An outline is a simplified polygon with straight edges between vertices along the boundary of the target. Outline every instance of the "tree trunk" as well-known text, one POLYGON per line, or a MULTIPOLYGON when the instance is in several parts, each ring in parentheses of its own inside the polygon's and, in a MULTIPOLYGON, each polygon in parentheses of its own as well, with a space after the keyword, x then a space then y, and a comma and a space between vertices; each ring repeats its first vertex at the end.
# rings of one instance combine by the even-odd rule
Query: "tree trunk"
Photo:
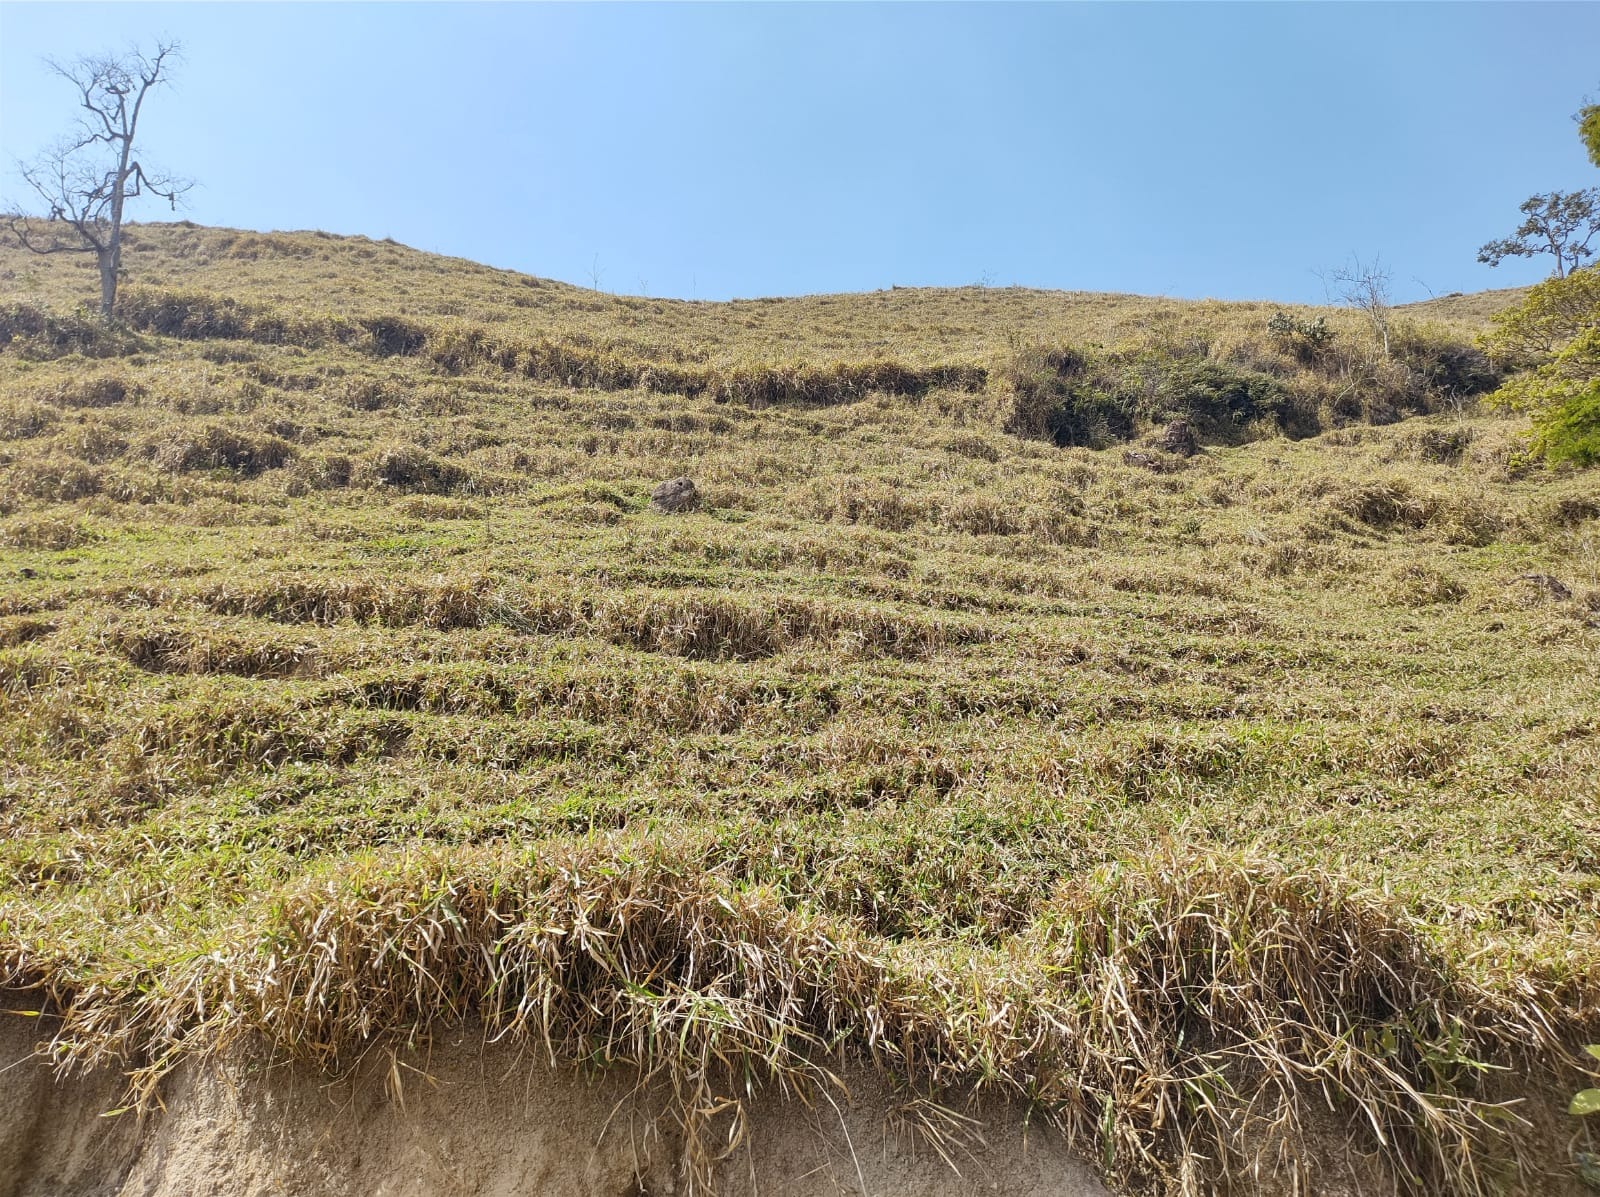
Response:
POLYGON ((105 249, 97 255, 101 278, 101 317, 107 324, 112 321, 120 268, 123 212, 128 178, 131 172, 130 161, 134 131, 132 125, 125 123, 126 132, 121 139, 121 158, 110 205, 110 227, 105 249))
POLYGON ((100 314, 103 321, 108 322, 112 321, 117 285, 117 267, 112 250, 106 249, 99 251, 96 255, 100 274, 101 292, 100 314))

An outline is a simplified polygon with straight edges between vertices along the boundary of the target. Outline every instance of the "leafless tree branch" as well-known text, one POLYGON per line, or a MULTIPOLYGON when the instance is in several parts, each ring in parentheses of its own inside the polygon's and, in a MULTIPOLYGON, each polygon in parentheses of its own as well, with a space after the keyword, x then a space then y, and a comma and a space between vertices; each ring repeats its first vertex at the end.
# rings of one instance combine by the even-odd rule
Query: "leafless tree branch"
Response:
POLYGON ((47 59, 50 70, 73 85, 86 116, 79 116, 76 136, 67 136, 29 162, 19 164, 19 173, 45 205, 45 231, 20 213, 6 218, 5 230, 23 247, 35 253, 90 252, 96 254, 101 280, 101 314, 111 319, 120 272, 124 207, 128 200, 150 195, 165 199, 175 210, 178 199, 193 186, 191 181, 161 173, 148 173, 135 155, 139 122, 148 93, 168 80, 171 65, 180 59, 177 42, 163 41, 148 55, 134 47, 125 53, 83 57, 69 64, 47 59))
POLYGON ((1347 306, 1357 309, 1365 313, 1381 346, 1385 358, 1390 356, 1389 314, 1392 305, 1390 286, 1393 272, 1382 266, 1380 258, 1375 256, 1370 262, 1364 262, 1359 255, 1352 254, 1348 262, 1342 266, 1318 272, 1330 299, 1336 298, 1347 306))

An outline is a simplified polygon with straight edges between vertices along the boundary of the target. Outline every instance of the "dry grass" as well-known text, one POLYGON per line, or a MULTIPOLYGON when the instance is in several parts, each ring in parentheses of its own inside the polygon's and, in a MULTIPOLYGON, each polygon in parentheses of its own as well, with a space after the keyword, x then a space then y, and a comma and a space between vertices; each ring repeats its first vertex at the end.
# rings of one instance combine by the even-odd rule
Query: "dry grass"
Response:
POLYGON ((1568 1176, 1562 1108, 1600 997, 1600 822, 1596 818, 1600 517, 1591 476, 1529 463, 1518 423, 1445 401, 1439 375, 1489 299, 1443 305, 1412 362, 1378 366, 1343 314, 1329 313, 1340 353, 1304 363, 1265 329, 1272 307, 973 289, 701 305, 605 296, 359 240, 144 225, 130 250, 138 328, 107 331, 70 313, 87 281, 77 267, 1 253, 0 442, 0 982, 51 1007, 63 1064, 121 1063, 147 1099, 177 1060, 248 1036, 335 1067, 470 1016, 578 1064, 637 1067, 675 1092, 696 1185, 740 1138, 749 1098, 767 1084, 822 1101, 841 1057, 876 1062, 936 1142, 953 1133, 938 1113, 974 1089, 1014 1097, 1066 1133, 1123 1193, 1313 1192, 1346 1144, 1398 1193, 1557 1192, 1568 1176), (1087 378, 1127 399, 1141 438, 1174 396, 1306 400, 1325 433, 1258 420, 1211 427, 1193 458, 1141 443, 1093 451, 1009 432, 1030 377, 1053 402, 1087 378), (653 483, 686 473, 705 496, 701 511, 671 518, 645 509, 653 483), (1415 399, 1436 413, 1385 425, 1415 399))
POLYGON ((481 1018, 498 1034, 542 1043, 554 1058, 633 1067, 670 1082, 689 1145, 690 1184, 703 1183, 713 1161, 743 1143, 743 1095, 774 1083, 807 1099, 834 1082, 828 1062, 847 1050, 935 1095, 977 1087, 1029 1102, 1123 1184, 1183 1191, 1203 1186, 1207 1176, 1270 1173, 1307 1182, 1307 1165, 1329 1149, 1325 1131, 1306 1126, 1309 1109, 1325 1102, 1343 1113, 1352 1145, 1371 1127, 1390 1169, 1420 1185, 1491 1191, 1479 1167, 1522 1122, 1514 1107, 1475 1095, 1483 1068, 1527 1068, 1565 1040, 1536 1000, 1486 989, 1462 978, 1394 904, 1322 876, 1246 859, 1203 860, 1169 849, 1135 870, 1115 868, 1058 887, 1026 933, 1004 947, 953 954, 887 946, 759 881, 710 834, 685 830, 655 837, 600 836, 549 853, 510 849, 370 855, 310 876, 224 929, 207 958, 146 978, 144 992, 80 994, 55 1042, 64 1059, 82 1067, 137 1054, 136 1091, 154 1085, 175 1060, 249 1032, 335 1069, 377 1040, 406 1039, 428 1024, 481 1018))

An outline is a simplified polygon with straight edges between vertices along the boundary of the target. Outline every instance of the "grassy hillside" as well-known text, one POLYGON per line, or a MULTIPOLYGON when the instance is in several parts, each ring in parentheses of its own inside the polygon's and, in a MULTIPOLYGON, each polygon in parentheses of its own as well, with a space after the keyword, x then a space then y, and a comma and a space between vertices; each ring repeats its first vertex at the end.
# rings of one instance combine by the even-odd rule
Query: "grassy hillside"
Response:
MULTIPOLYGON (((991 359, 1016 340, 1049 340, 1068 330, 1077 341, 1107 343, 1159 334, 1178 336, 1243 321, 1262 324, 1280 304, 1197 302, 1127 295, 1006 288, 899 288, 867 294, 755 299, 718 303, 616 296, 461 260, 428 255, 396 243, 312 232, 264 234, 182 224, 130 225, 127 236, 128 286, 223 296, 295 310, 478 323, 508 332, 566 335, 692 361, 857 359, 891 355, 914 361, 991 359)), ((94 300, 97 285, 92 255, 34 257, 0 248, 0 282, 9 298, 65 309, 94 300)), ((1515 301, 1520 289, 1436 300, 1404 309, 1413 316, 1471 334, 1494 311, 1515 301)))
POLYGON ((144 1086, 182 1055, 245 1031, 330 1064, 469 1013, 584 1062, 636 1061, 672 1082, 702 1172, 753 1079, 822 1087, 837 1053, 870 1060, 917 1098, 906 1115, 935 1137, 955 1132, 938 1111, 973 1084, 1026 1098, 1127 1192, 1251 1192, 1251 1169, 1312 1185, 1347 1139, 1401 1192, 1556 1191, 1569 1175, 1563 1102, 1600 993, 1600 502, 1593 477, 1528 462, 1514 421, 1472 411, 1468 344, 1488 302, 1443 304, 1407 327, 1396 362, 1378 363, 1359 321, 1330 310, 1331 349, 1311 351, 1267 327, 1278 307, 975 288, 716 304, 612 297, 364 240, 146 225, 134 231, 123 329, 104 331, 71 313, 94 289, 83 263, 0 254, 0 978, 48 997, 64 1058, 125 1061, 144 1086), (705 496, 693 514, 648 512, 651 485, 686 473, 705 496), (1176 414, 1210 444, 1191 457, 1153 440, 1176 414), (1080 411, 1107 418, 1104 450, 1071 445, 1080 411))

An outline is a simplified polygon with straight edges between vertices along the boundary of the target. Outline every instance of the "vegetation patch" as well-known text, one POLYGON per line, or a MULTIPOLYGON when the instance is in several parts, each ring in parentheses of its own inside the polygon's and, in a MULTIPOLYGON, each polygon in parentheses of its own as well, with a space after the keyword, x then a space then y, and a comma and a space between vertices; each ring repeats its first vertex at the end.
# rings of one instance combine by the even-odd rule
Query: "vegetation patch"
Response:
POLYGON ((1555 1032, 1534 1010, 1484 992, 1456 975, 1394 910, 1323 878, 1249 861, 1203 863, 1175 856, 1063 886, 1033 930, 1002 957, 983 952, 901 958, 819 911, 790 905, 710 859, 705 838, 688 833, 657 844, 602 839, 556 852, 482 851, 409 859, 382 852, 302 882, 223 932, 217 949, 120 1001, 115 987, 75 1006, 60 1036, 86 1060, 135 1053, 153 1061, 134 1080, 147 1089, 181 1055, 248 1029, 330 1064, 358 1055, 370 1040, 397 1042, 427 1024, 472 1014, 501 1035, 550 1045, 565 1057, 633 1066, 669 1085, 698 1178, 743 1131, 743 1088, 753 1079, 816 1094, 834 1085, 828 1059, 845 1046, 939 1091, 981 1084, 1035 1104, 1110 1175, 1139 1188, 1163 1183, 1173 1158, 1190 1159, 1195 1181, 1247 1175, 1282 1153, 1309 1152, 1313 1133, 1302 1112, 1309 1095, 1337 1091, 1354 1124, 1377 1128, 1389 1167, 1426 1184, 1451 1177, 1507 1133, 1474 1063, 1486 1057, 1525 1063, 1555 1032), (1435 1116, 1423 1123, 1401 1113, 1423 1092, 1435 1116), (1045 969, 1058 982, 1043 992, 1025 982, 1026 969, 1045 969))
POLYGON ((589 635, 643 649, 699 658, 724 659, 770 656, 796 643, 834 641, 864 655, 926 656, 948 645, 984 643, 994 635, 979 626, 905 617, 883 610, 779 596, 752 599, 669 591, 621 592, 597 597, 578 591, 496 585, 491 578, 419 585, 404 582, 381 587, 362 583, 328 586, 291 581, 252 591, 214 590, 198 596, 208 610, 293 623, 375 623, 392 627, 421 626, 440 631, 498 626, 525 633, 589 635))
POLYGON ((294 447, 279 437, 253 435, 225 425, 209 425, 198 429, 177 431, 172 437, 154 440, 149 447, 150 458, 157 468, 170 474, 204 470, 230 470, 246 476, 283 467, 294 457, 294 447))
POLYGON ((948 1114, 972 1091, 1022 1102, 1037 1133, 1061 1134, 1123 1195, 1324 1191, 1349 1157, 1367 1188, 1404 1193, 1557 1192, 1574 1177, 1567 1110, 1600 1006, 1600 829, 1593 812, 1600 621, 1592 480, 1533 451, 1547 410, 1474 404, 1493 373, 1514 390, 1567 347, 1472 350, 1495 296, 1396 312, 1384 347, 1358 312, 970 288, 703 305, 610 296, 353 239, 136 225, 120 326, 78 317, 85 275, 61 258, 38 259, 31 305, 4 308, 0 376, 0 989, 36 1009, 62 1066, 112 1065, 148 1103, 181 1060, 247 1042, 338 1070, 469 1021, 569 1063, 640 1068, 668 1094, 699 1185, 772 1084, 822 1103, 849 1069, 875 1068, 923 1141, 957 1152, 948 1114), (704 497, 698 511, 650 512, 652 488, 681 476, 704 497))
POLYGON ((195 627, 178 624, 121 622, 102 635, 101 644, 139 668, 159 672, 186 673, 224 673, 250 677, 274 678, 319 675, 321 663, 314 643, 287 641, 277 636, 244 633, 206 626, 195 627))
POLYGON ((1006 427, 1015 434, 1053 440, 1057 445, 1102 448, 1180 419, 1206 444, 1235 444, 1272 435, 1307 436, 1354 421, 1387 424, 1407 415, 1457 409, 1495 388, 1500 376, 1481 349, 1438 328, 1405 324, 1382 356, 1359 344, 1338 340, 1324 317, 1298 323, 1280 311, 1260 329, 1225 337, 1202 334, 1189 339, 1093 348, 1025 346, 1015 349, 1003 375, 1013 397, 1006 427))

